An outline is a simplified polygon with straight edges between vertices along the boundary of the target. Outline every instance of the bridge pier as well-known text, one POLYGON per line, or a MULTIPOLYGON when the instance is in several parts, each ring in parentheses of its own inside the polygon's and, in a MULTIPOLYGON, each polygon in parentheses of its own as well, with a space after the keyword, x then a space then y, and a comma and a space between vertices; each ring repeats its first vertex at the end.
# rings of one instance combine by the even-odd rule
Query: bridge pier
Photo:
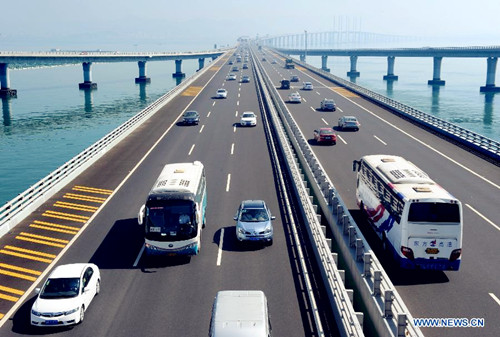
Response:
POLYGON ((0 97, 17 97, 17 90, 9 88, 10 84, 10 81, 8 69, 8 64, 6 63, 0 63, 0 97))
POLYGON ((388 56, 387 61, 388 59, 388 66, 387 75, 384 75, 383 79, 386 80, 391 80, 391 81, 399 79, 397 75, 394 75, 394 69, 395 57, 393 56, 388 56))
POLYGON ((487 74, 486 85, 481 87, 480 88, 480 92, 500 92, 500 87, 495 86, 496 69, 498 57, 488 57, 487 60, 487 74))
POLYGON ((83 83, 79 83, 79 89, 97 89, 97 83, 93 82, 92 83, 91 68, 92 62, 82 62, 84 82, 83 83))
POLYGON ((434 57, 433 75, 433 79, 428 81, 428 84, 431 85, 445 85, 445 81, 440 79, 441 69, 442 57, 434 57))
POLYGON ((305 54, 301 54, 300 57, 300 61, 305 62, 306 60, 306 55, 305 54))
POLYGON ((198 71, 202 69, 203 69, 204 65, 204 63, 205 59, 203 58, 199 58, 198 60, 199 66, 198 71))
POLYGON ((180 59, 176 60, 175 59, 176 71, 176 72, 171 75, 175 78, 183 78, 185 77, 185 73, 183 73, 181 68, 182 62, 182 60, 180 59))
POLYGON ((146 74, 146 61, 138 61, 139 73, 139 77, 135 78, 135 83, 149 83, 151 82, 151 78, 147 77, 146 74))
POLYGON ((322 62, 322 70, 329 72, 330 72, 330 70, 327 66, 327 61, 328 57, 327 55, 323 55, 321 56, 322 62))
POLYGON ((347 72, 347 76, 352 77, 359 77, 361 73, 356 70, 357 66, 357 61, 358 57, 356 56, 350 56, 350 70, 351 71, 347 72))

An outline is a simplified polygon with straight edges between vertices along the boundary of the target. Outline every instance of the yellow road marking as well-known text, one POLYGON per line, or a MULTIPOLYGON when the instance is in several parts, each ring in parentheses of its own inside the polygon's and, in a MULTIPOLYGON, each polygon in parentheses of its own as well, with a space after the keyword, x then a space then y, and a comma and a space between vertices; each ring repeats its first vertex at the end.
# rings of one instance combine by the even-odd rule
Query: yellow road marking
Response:
POLYGON ((24 291, 17 289, 6 287, 0 285, 0 291, 2 291, 18 295, 23 295, 24 293, 24 291))
POLYGON ((198 95, 198 94, 202 89, 202 87, 198 86, 191 86, 184 90, 183 93, 180 95, 185 96, 194 96, 198 95))
POLYGON ((68 243, 69 241, 70 240, 58 239, 50 237, 33 234, 24 232, 22 232, 18 235, 21 235, 34 238, 46 240, 56 242, 64 243, 68 243))
POLYGON ((4 316, 4 314, 0 313, 0 318, 1 320, 4 316))
MULTIPOLYGON (((19 257, 37 261, 48 263, 50 263, 53 261, 50 259, 46 259, 33 256, 25 254, 18 253, 10 251, 7 251, 3 249, 0 249, 0 253, 19 257)), ((4 272, 0 271, 0 273, 6 274, 4 272)))
POLYGON ((37 251, 26 249, 8 245, 7 245, 3 248, 13 250, 13 251, 17 251, 25 253, 29 253, 29 254, 41 256, 45 257, 54 258, 56 257, 56 255, 48 253, 45 253, 37 251))
POLYGON ((79 210, 89 212, 94 212, 99 208, 94 206, 89 206, 81 204, 70 203, 58 201, 52 206, 70 209, 79 210))
POLYGON ((298 66, 294 67, 298 70, 302 71, 306 71, 306 69, 300 66, 298 66))
POLYGON ((73 214, 60 212, 51 211, 47 211, 42 214, 42 216, 44 216, 51 217, 61 219, 85 223, 90 217, 77 215, 73 214))
POLYGON ((2 267, 8 269, 16 270, 17 271, 21 271, 29 274, 38 275, 38 276, 41 275, 42 272, 30 269, 20 267, 2 263, 0 263, 0 267, 2 267))
POLYGON ((345 88, 341 87, 330 87, 330 89, 344 96, 349 97, 359 97, 359 96, 351 91, 350 91, 345 88))
POLYGON ((208 70, 210 71, 214 71, 214 72, 219 70, 221 67, 219 66, 213 66, 208 70))
POLYGON ((56 224, 54 223, 35 220, 34 222, 35 224, 44 225, 65 229, 76 231, 78 231, 81 229, 78 227, 68 226, 56 224))
POLYGON ((51 226, 47 226, 32 224, 30 224, 30 227, 46 230, 56 232, 67 234, 71 234, 73 235, 77 234, 77 231, 60 229, 51 226))
POLYGON ((40 240, 28 238, 29 237, 16 236, 15 238, 19 240, 36 243, 56 247, 63 248, 66 246, 63 244, 53 243, 51 242, 40 240))
POLYGON ((20 299, 17 297, 12 296, 8 295, 5 295, 0 293, 0 299, 9 300, 7 301, 16 302, 20 299))
POLYGON ((20 278, 25 280, 32 281, 32 282, 36 280, 36 277, 30 276, 23 274, 18 273, 0 269, 0 274, 6 275, 8 276, 20 278))
POLYGON ((102 203, 107 200, 105 199, 107 198, 96 197, 85 195, 70 193, 68 193, 63 196, 63 198, 65 198, 79 200, 94 202, 98 203, 102 203))
POLYGON ((113 190, 103 189, 89 187, 76 185, 76 186, 73 187, 72 190, 88 192, 93 193, 109 195, 113 193, 113 190))

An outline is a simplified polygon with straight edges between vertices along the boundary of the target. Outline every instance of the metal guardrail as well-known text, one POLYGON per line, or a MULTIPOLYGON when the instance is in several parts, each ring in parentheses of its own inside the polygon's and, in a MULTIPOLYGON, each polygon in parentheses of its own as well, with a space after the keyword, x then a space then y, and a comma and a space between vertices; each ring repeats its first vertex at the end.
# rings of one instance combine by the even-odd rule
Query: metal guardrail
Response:
MULTIPOLYGON (((274 126, 279 136, 278 138, 287 162, 287 169, 293 179, 295 192, 300 201, 301 211, 306 221, 305 226, 308 232, 316 259, 320 268, 323 280, 330 300, 330 304, 335 315, 339 330, 342 336, 364 336, 360 319, 362 322, 362 314, 356 313, 353 306, 351 293, 345 288, 343 273, 338 270, 334 255, 331 251, 331 247, 328 242, 325 232, 321 226, 319 218, 317 214, 317 206, 313 205, 309 190, 302 174, 302 170, 299 166, 295 153, 290 142, 294 143, 296 140, 290 136, 289 125, 278 116, 283 116, 283 110, 288 111, 282 106, 276 106, 268 105, 274 126)), ((279 100, 279 96, 267 73, 264 77, 260 72, 266 73, 261 64, 256 61, 259 70, 257 79, 266 85, 270 98, 275 105, 279 100)))
MULTIPOLYGON (((294 59, 294 62, 307 69, 329 80, 339 84, 375 103, 385 107, 396 113, 421 125, 427 127, 484 155, 499 162, 500 160, 500 142, 494 140, 471 131, 439 118, 431 115, 399 102, 331 74, 328 72, 314 67, 306 63, 294 59)), ((286 55, 279 53, 283 57, 287 57, 286 55)))
POLYGON ((296 147, 296 152, 316 198, 323 213, 326 218, 338 244, 341 253, 344 257, 353 280, 366 307, 366 312, 378 336, 423 336, 421 330, 413 324, 413 319, 411 314, 396 290, 392 282, 361 232, 317 157, 312 150, 306 138, 303 134, 275 88, 273 98, 282 118, 289 126, 289 136, 296 147))
POLYGON ((97 160, 120 141, 133 131, 174 97, 188 86, 211 67, 214 63, 209 66, 205 67, 191 76, 147 107, 112 131, 38 182, 1 207, 0 208, 0 238, 37 208, 61 189, 65 185, 97 160))

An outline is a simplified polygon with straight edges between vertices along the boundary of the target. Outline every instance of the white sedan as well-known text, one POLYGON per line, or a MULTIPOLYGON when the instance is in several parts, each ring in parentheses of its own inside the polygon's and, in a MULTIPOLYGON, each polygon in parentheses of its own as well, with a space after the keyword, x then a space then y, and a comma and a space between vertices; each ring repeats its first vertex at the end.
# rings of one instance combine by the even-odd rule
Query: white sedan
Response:
POLYGON ((311 82, 303 82, 303 90, 313 90, 313 86, 311 82))
POLYGON ((249 111, 247 112, 243 112, 240 121, 240 126, 256 126, 257 122, 257 118, 255 114, 253 112, 249 111))
POLYGON ((288 101, 291 103, 301 103, 301 97, 299 93, 297 92, 293 93, 291 93, 288 97, 288 101))
POLYGON ((225 89, 218 89, 216 93, 216 98, 227 98, 227 90, 225 89))
POLYGON ((31 325, 43 327, 66 326, 80 323, 83 321, 85 312, 93 299, 100 291, 100 273, 98 268, 95 264, 87 263, 77 263, 73 264, 60 265, 53 270, 42 287, 34 290, 39 294, 33 305, 31 311, 31 325))

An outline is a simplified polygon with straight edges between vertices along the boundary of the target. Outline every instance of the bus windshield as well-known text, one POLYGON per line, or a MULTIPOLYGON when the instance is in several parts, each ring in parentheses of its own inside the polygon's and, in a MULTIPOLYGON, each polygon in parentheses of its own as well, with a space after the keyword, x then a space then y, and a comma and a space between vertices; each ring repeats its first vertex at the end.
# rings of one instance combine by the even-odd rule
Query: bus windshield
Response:
POLYGON ((195 208, 193 201, 157 201, 148 203, 146 209, 147 221, 146 226, 146 238, 150 240, 163 241, 178 241, 187 240, 196 237, 197 233, 196 223, 194 215, 195 208))
POLYGON ((408 222, 442 223, 453 223, 460 224, 460 212, 458 204, 443 203, 427 202, 422 202, 420 203, 412 203, 410 206, 408 218, 408 222))

